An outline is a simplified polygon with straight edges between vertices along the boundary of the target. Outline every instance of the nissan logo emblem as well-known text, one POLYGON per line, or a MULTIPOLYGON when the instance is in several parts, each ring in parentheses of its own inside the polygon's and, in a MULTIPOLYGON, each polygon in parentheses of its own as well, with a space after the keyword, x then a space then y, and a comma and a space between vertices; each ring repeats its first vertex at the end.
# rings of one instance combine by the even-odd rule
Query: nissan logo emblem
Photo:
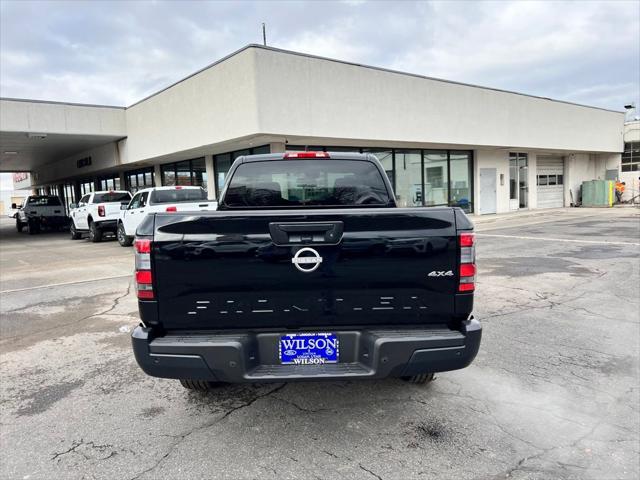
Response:
POLYGON ((315 271, 320 265, 322 261, 322 258, 318 252, 312 248, 306 247, 297 251, 291 261, 295 266, 298 270, 304 273, 309 273, 315 271))

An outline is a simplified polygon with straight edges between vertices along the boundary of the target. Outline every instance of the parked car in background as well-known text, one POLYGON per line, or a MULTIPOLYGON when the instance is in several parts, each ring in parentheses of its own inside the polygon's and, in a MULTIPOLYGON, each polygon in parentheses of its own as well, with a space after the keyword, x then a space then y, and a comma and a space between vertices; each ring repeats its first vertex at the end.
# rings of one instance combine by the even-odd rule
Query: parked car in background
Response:
POLYGON ((92 242, 100 242, 104 234, 108 232, 115 234, 121 209, 121 205, 127 205, 131 199, 131 194, 127 191, 98 191, 84 195, 77 204, 71 204, 70 216, 71 218, 70 231, 72 240, 76 240, 81 238, 86 232, 92 242))
POLYGON ((61 201, 59 197, 51 195, 33 195, 26 198, 22 206, 12 204, 12 209, 18 209, 15 215, 17 232, 21 232, 26 226, 29 234, 37 233, 44 229, 51 229, 60 230, 67 227, 68 223, 68 219, 61 201))
POLYGON ((137 228, 148 213, 167 212, 210 211, 217 209, 217 202, 208 200, 207 193, 203 188, 195 186, 167 186, 163 187, 156 187, 139 190, 134 196, 131 201, 120 213, 117 229, 117 239, 122 247, 131 246, 137 228))

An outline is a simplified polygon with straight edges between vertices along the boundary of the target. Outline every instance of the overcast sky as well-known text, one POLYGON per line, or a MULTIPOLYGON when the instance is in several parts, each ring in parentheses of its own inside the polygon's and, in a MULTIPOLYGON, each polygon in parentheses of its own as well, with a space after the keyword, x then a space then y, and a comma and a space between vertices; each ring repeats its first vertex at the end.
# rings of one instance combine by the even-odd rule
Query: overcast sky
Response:
POLYGON ((363 1, 313 2, 102 1, 80 2, 0 0, 0 96, 119 105, 128 105, 249 43, 261 43, 261 21, 267 24, 267 42, 271 46, 469 83, 478 84, 618 110, 631 101, 640 104, 640 1, 510 2, 367 2, 363 1))

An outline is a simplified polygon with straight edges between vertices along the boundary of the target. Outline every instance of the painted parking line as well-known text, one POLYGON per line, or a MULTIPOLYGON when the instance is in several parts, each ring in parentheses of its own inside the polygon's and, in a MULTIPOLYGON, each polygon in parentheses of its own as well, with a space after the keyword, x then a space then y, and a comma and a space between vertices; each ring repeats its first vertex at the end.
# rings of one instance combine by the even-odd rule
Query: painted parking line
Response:
POLYGON ((132 277, 132 274, 127 274, 125 275, 121 275, 84 280, 51 284, 37 286, 6 290, 0 291, 0 294, 5 294, 10 293, 27 291, 39 289, 56 287, 87 283, 114 279, 132 277))
POLYGON ((510 238, 528 240, 548 241, 572 243, 592 244, 605 245, 623 245, 640 246, 640 243, 632 242, 606 241, 583 240, 577 239, 568 239, 544 237, 513 235, 493 234, 481 233, 477 232, 476 236, 503 238, 510 238))

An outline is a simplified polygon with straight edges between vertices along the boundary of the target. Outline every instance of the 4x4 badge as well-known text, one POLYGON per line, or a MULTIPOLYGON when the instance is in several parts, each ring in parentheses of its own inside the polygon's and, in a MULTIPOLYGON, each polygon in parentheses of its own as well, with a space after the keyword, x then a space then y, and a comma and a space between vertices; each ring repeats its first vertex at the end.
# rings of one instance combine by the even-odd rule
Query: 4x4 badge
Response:
POLYGON ((454 275, 452 271, 450 270, 448 271, 432 271, 428 273, 428 276, 431 277, 437 277, 452 276, 454 275))

